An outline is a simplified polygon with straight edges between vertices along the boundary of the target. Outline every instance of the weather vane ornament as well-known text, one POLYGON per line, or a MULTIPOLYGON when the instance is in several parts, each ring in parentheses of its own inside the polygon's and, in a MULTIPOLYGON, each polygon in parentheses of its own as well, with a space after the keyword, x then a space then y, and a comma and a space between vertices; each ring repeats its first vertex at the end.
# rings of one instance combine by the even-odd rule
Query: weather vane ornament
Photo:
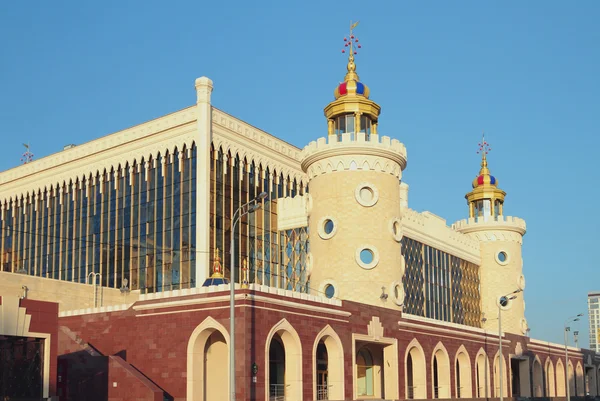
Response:
POLYGON ((353 30, 359 25, 359 21, 352 23, 351 21, 349 37, 344 37, 344 49, 342 49, 342 53, 346 52, 346 48, 348 48, 349 53, 349 57, 352 61, 354 55, 358 54, 358 50, 356 50, 361 48, 361 44, 359 44, 359 39, 353 34, 353 30))
POLYGON ((478 147, 477 154, 482 154, 482 160, 484 161, 486 160, 486 156, 492 149, 490 145, 485 139, 485 135, 483 133, 482 138, 482 142, 478 143, 478 147))
POLYGON ((32 161, 33 161, 34 154, 31 151, 30 153, 30 148, 29 144, 23 144, 23 145, 26 149, 26 151, 22 154, 21 158, 21 162, 24 164, 26 164, 32 161))

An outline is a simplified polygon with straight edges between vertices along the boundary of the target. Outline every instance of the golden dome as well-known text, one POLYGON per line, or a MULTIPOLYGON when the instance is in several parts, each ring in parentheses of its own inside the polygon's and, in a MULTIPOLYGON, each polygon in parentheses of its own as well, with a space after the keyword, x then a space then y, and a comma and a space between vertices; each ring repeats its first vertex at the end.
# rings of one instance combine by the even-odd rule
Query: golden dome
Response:
POLYGON ((344 46, 343 53, 348 52, 347 72, 342 83, 337 86, 334 91, 335 100, 328 104, 324 109, 325 115, 330 122, 329 134, 333 134, 333 120, 341 116, 354 114, 368 117, 372 124, 376 126, 381 107, 376 103, 369 99, 370 90, 367 85, 360 81, 359 77, 356 71, 355 56, 361 46, 358 38, 354 35, 353 30, 358 24, 358 22, 351 25, 349 36, 344 38, 344 46))

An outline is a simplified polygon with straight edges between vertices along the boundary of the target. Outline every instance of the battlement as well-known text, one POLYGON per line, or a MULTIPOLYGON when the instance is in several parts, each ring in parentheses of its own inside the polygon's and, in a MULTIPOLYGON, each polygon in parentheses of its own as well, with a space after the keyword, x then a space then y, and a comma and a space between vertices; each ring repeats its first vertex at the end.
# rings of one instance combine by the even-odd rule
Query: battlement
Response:
POLYGON ((501 231, 511 231, 519 233, 521 236, 525 234, 526 230, 526 221, 520 218, 511 216, 499 216, 495 217, 491 217, 487 220, 479 219, 477 222, 475 218, 464 219, 456 222, 451 226, 455 230, 467 234, 472 232, 488 230, 501 231))
POLYGON ((401 176, 401 171, 405 169, 407 162, 407 154, 405 146, 399 141, 388 136, 371 135, 367 136, 363 133, 346 133, 339 136, 334 135, 320 138, 316 141, 312 141, 302 150, 302 169, 312 177, 327 172, 343 170, 377 170, 401 176), (317 163, 326 159, 335 159, 333 163, 323 164, 317 163))
POLYGON ((480 246, 478 241, 470 236, 457 231, 447 225, 446 220, 439 216, 427 211, 420 213, 412 209, 407 208, 402 211, 402 229, 405 236, 431 246, 460 258, 479 265, 481 263, 480 258, 480 246))

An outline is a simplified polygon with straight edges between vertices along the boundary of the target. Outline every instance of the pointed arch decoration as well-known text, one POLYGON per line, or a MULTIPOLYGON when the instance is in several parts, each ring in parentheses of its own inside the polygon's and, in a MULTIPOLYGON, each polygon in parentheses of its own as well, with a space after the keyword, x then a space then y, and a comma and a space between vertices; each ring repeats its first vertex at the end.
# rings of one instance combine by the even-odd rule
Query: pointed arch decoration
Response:
MULTIPOLYGON (((297 332, 285 317, 272 327, 266 338, 265 347, 265 378, 268 378, 270 374, 270 368, 269 353, 270 345, 276 335, 281 339, 285 353, 285 398, 303 400, 302 387, 302 346, 299 336, 297 332)), ((265 401, 269 401, 269 392, 265 390, 265 401)), ((269 389, 269 383, 266 379, 266 388, 269 389)))
POLYGON ((321 340, 323 339, 327 350, 328 362, 327 360, 328 370, 328 386, 327 391, 328 399, 342 399, 345 397, 344 386, 344 352, 342 343, 338 335, 330 325, 326 325, 317 335, 314 342, 312 351, 313 361, 312 365, 313 377, 313 389, 314 399, 321 399, 317 397, 317 362, 316 360, 317 348, 321 340))

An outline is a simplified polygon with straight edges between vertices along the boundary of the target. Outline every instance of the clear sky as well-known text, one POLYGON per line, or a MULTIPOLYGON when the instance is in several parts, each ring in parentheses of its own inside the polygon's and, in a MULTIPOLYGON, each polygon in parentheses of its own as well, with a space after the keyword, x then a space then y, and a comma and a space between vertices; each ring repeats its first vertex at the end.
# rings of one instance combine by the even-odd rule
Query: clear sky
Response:
MULTIPOLYGON (((506 192, 505 214, 525 218, 528 226, 524 247, 526 313, 533 337, 562 343, 562 324, 567 317, 586 311, 586 292, 600 289, 600 272, 596 255, 600 249, 599 180, 595 177, 600 115, 600 2, 592 0, 565 1, 378 1, 270 1, 172 1, 112 1, 4 2, 0 6, 0 112, 3 153, 0 170, 19 165, 24 142, 29 142, 36 159, 60 150, 64 144, 82 143, 194 104, 194 78, 205 75, 214 80, 213 105, 300 147, 327 133, 322 108, 333 99, 333 90, 345 74, 345 58, 341 51, 350 20, 361 20, 356 32, 363 46, 356 62, 360 79, 371 87, 371 98, 381 104, 380 133, 397 138, 407 145, 409 160, 403 179, 410 185, 409 206, 419 211, 430 210, 452 222, 467 217, 468 209, 464 196, 480 167, 476 148, 483 129, 493 149, 489 156, 490 169, 506 192)), ((587 317, 578 325, 583 345, 588 346, 587 317)))

